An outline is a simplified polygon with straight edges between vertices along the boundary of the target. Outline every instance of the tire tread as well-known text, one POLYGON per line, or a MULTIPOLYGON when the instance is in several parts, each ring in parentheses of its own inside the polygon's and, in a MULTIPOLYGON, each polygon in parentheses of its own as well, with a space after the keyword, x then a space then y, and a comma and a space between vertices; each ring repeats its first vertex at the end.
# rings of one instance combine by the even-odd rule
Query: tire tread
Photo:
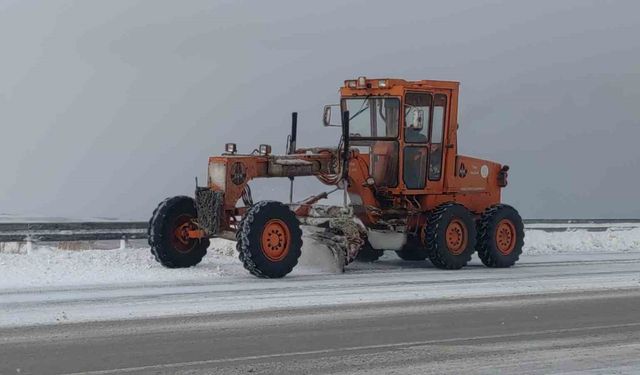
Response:
POLYGON ((155 208, 149 222, 147 230, 148 240, 150 247, 150 251, 156 261, 167 268, 185 268, 194 266, 201 262, 202 258, 206 255, 210 242, 208 238, 202 239, 198 245, 189 253, 189 257, 177 258, 173 255, 164 232, 164 225, 166 225, 167 217, 177 205, 183 204, 187 201, 191 201, 195 211, 195 202, 192 197, 184 196, 173 196, 165 199, 155 208))
POLYGON ((238 252, 238 258, 242 263, 244 268, 253 275, 260 278, 280 278, 291 272, 296 265, 301 254, 302 240, 302 232, 300 228, 300 224, 296 216, 290 211, 289 207, 278 201, 266 201, 260 201, 249 207, 239 223, 236 233, 236 248, 238 252), (290 252, 293 252, 293 256, 285 258, 291 260, 284 263, 285 267, 284 272, 276 272, 270 268, 268 262, 255 256, 251 246, 250 238, 252 231, 260 229, 252 227, 257 215, 269 215, 270 210, 276 209, 276 207, 288 210, 292 214, 286 219, 291 219, 293 225, 290 226, 291 236, 290 252))
POLYGON ((522 220, 516 209, 506 204, 498 204, 488 208, 481 216, 478 222, 476 249, 480 259, 485 266, 492 268, 507 268, 512 266, 518 261, 521 254, 524 243, 524 233, 522 220), (491 247, 492 241, 490 233, 495 230, 496 223, 494 219, 500 210, 511 210, 514 215, 516 231, 517 241, 511 257, 505 258, 496 253, 491 247))
MULTIPOLYGON (((442 204, 429 213, 424 237, 426 243, 427 255, 432 264, 438 268, 452 270, 462 268, 470 261, 473 251, 467 251, 460 254, 456 262, 451 262, 446 259, 446 253, 448 250, 442 248, 441 237, 444 230, 441 226, 449 224, 443 222, 444 214, 458 207, 463 209, 468 213, 468 209, 457 203, 451 202, 442 204)), ((475 239, 475 229, 473 226, 473 220, 471 220, 471 225, 467 225, 467 229, 470 233, 468 240, 473 245, 469 245, 473 250, 475 239)))

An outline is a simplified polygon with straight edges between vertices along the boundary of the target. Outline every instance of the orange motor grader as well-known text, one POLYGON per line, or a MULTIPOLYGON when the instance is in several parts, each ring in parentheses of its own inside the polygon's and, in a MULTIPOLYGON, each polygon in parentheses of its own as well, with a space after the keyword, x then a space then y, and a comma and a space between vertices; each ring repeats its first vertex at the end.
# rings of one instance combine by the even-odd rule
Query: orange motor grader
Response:
POLYGON ((311 237, 326 244, 342 266, 356 259, 372 261, 381 256, 383 250, 395 250, 401 259, 413 261, 429 259, 439 269, 460 269, 466 265, 475 251, 487 267, 510 267, 517 261, 522 251, 524 236, 522 219, 514 208, 501 203, 501 189, 507 185, 508 166, 458 154, 457 139, 459 82, 427 80, 375 79, 360 78, 346 81, 340 91, 340 104, 325 106, 323 120, 325 126, 340 126, 342 135, 336 147, 297 148, 297 114, 293 112, 291 129, 285 155, 272 154, 270 145, 263 145, 249 154, 239 154, 234 143, 226 144, 224 154, 209 158, 207 183, 205 187, 196 187, 195 197, 179 196, 166 199, 154 211, 149 227, 149 244, 156 259, 164 266, 173 268, 194 266, 201 261, 213 236, 236 240, 239 258, 249 272, 258 277, 279 278, 291 272, 301 254, 302 240, 301 225, 313 226, 311 237), (253 202, 249 182, 260 177, 285 177, 291 180, 290 202, 266 201, 253 202), (293 202, 293 184, 295 176, 314 176, 334 189, 310 197, 300 202, 293 202), (342 206, 319 205, 319 201, 339 190, 344 196, 342 206), (332 125, 333 112, 341 120, 339 125, 332 125))

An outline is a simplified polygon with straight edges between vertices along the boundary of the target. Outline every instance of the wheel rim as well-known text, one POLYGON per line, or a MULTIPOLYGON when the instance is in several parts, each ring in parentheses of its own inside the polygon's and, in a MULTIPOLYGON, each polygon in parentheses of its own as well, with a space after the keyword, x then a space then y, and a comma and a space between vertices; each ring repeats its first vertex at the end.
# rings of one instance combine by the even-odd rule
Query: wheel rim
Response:
POLYGON ((465 251, 467 244, 467 232, 466 225, 462 221, 458 219, 453 219, 448 225, 446 229, 446 235, 445 233, 447 247, 450 253, 454 255, 459 255, 465 251))
POLYGON ((288 254, 291 241, 291 235, 288 226, 281 219, 272 219, 267 222, 264 227, 261 238, 261 249, 266 258, 272 261, 280 261, 288 254))
POLYGON ((496 228, 496 245, 499 252, 504 255, 508 255, 512 252, 515 247, 517 237, 515 227, 511 221, 507 219, 502 219, 498 224, 496 228))
POLYGON ((196 241, 189 237, 188 233, 191 228, 192 230, 194 226, 191 221, 193 217, 184 214, 179 216, 175 219, 172 227, 173 229, 171 233, 171 242, 174 248, 178 251, 182 253, 187 253, 192 250, 192 249, 196 241))

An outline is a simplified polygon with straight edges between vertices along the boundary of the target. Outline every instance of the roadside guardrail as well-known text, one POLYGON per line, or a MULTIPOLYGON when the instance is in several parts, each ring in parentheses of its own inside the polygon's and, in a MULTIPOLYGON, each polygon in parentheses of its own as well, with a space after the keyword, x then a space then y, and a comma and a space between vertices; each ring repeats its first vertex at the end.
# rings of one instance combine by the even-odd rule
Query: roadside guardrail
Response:
POLYGON ((19 242, 38 241, 47 242, 70 241, 124 240, 135 239, 143 239, 147 238, 147 222, 38 222, 14 223, 10 222, 4 223, 0 223, 0 242, 19 242))
MULTIPOLYGON (((147 239, 147 222, 124 221, 122 222, 0 222, 0 242, 44 242, 77 241, 121 240, 147 239)), ((525 229, 530 230, 540 230, 548 232, 553 232, 577 230, 595 231, 618 230, 627 230, 640 227, 640 219, 524 219, 525 229)))

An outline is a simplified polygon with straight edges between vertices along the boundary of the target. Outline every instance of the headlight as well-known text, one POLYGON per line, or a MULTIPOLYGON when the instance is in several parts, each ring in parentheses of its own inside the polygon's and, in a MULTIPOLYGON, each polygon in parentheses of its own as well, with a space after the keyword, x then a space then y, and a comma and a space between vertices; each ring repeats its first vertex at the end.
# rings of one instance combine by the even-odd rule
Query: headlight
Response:
POLYGON ((271 146, 266 144, 261 144, 259 147, 259 153, 262 155, 269 155, 271 152, 271 146))
POLYGON ((366 88, 367 86, 366 77, 362 76, 360 77, 358 77, 357 83, 357 87, 360 88, 366 88))
POLYGON ((225 149, 226 153, 235 154, 237 150, 237 147, 235 143, 226 143, 225 145, 225 149))

